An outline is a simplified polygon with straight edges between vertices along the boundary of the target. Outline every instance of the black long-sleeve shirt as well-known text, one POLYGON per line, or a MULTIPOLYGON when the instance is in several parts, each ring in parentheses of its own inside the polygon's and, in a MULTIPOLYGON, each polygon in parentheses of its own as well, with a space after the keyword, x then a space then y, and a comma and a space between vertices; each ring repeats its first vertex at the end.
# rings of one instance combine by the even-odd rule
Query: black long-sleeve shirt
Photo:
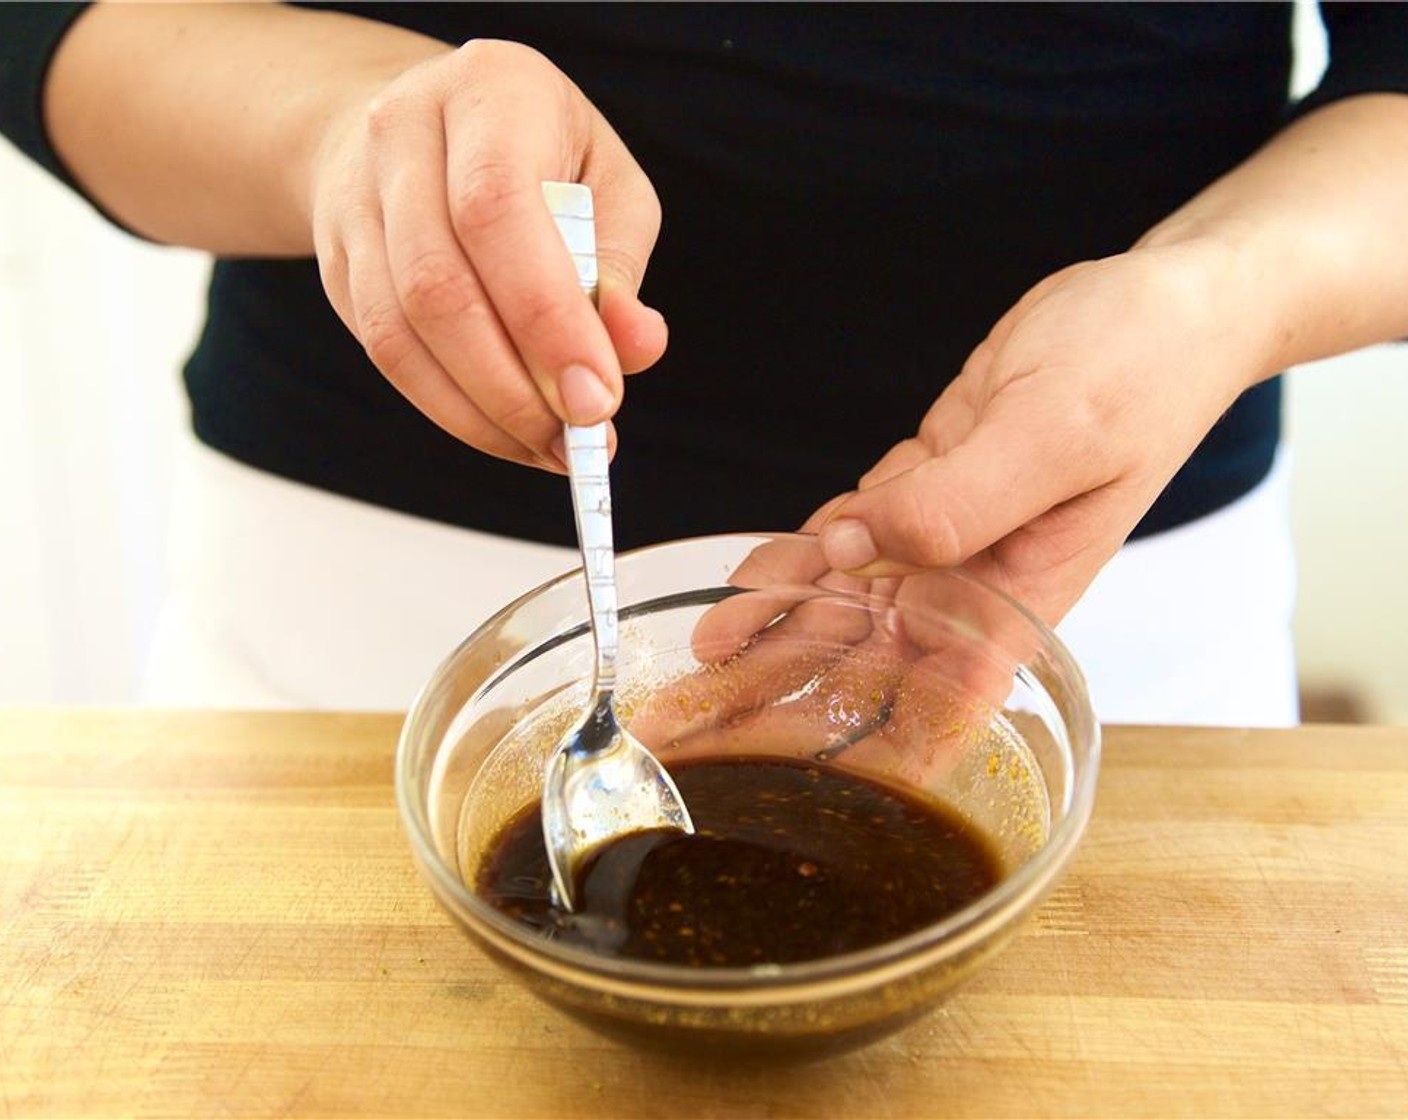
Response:
MULTIPOLYGON (((554 60, 610 119, 658 189, 666 219, 642 294, 670 320, 671 349, 656 369, 629 381, 615 466, 617 538, 624 546, 703 532, 794 527, 824 500, 848 488, 893 443, 907 436, 999 315, 1036 281, 1067 263, 1121 252, 1149 227, 1251 153, 1294 113, 1358 92, 1408 90, 1408 5, 1328 5, 1332 65, 1319 89, 1299 107, 1289 104, 1290 4, 498 5, 389 3, 328 5, 458 42, 483 36, 528 42, 554 60)), ((498 533, 566 544, 574 538, 562 480, 487 457, 444 435, 385 382, 327 305, 312 260, 218 260, 203 335, 184 372, 197 436, 213 447, 270 472, 415 514, 498 533)), ((1267 473, 1279 437, 1280 383, 1273 379, 1241 396, 1136 529, 1139 536, 1192 520, 1244 494, 1267 473)), ((0 5, 0 131, 77 189, 43 131, 39 100, 47 61, 80 5, 0 5)))

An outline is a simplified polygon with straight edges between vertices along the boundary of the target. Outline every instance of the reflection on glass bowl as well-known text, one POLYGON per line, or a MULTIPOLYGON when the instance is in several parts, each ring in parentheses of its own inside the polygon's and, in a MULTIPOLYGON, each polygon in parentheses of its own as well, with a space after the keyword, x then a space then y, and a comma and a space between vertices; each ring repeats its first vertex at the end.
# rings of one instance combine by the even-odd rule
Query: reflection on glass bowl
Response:
POLYGON ((930 1008, 997 951, 1069 864, 1093 806, 1100 737, 1080 672, 1054 635, 1012 600, 959 574, 943 572, 870 584, 828 572, 812 537, 756 534, 684 540, 624 554, 618 562, 621 602, 620 710, 626 723, 667 765, 737 753, 792 758, 858 775, 936 802, 985 837, 1002 867, 997 885, 964 907, 906 935, 849 953, 792 963, 731 967, 671 965, 604 955, 545 937, 506 916, 478 894, 474 884, 502 829, 538 797, 546 755, 586 704, 593 660, 584 589, 577 574, 547 584, 502 609, 449 656, 424 688, 405 721, 396 764, 397 805, 419 867, 443 907, 480 948, 544 1000, 613 1036, 682 1052, 817 1053, 855 1046, 903 1025, 930 1008))

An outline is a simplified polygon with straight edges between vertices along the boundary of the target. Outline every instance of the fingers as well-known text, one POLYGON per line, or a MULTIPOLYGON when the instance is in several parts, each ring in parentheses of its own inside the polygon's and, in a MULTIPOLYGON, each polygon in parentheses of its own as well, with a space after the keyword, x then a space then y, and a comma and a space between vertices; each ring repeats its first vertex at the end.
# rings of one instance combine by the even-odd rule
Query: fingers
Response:
POLYGON ((1125 538, 1119 527, 1125 524, 1133 525, 1152 502, 1161 487, 1157 481, 1141 487, 1132 483, 1112 483, 1058 505, 1005 538, 1000 544, 966 561, 962 569, 1013 597, 1051 626, 1056 624, 1074 605, 1108 560, 1117 552, 1125 538))
POLYGON ((1068 437, 1069 424, 1045 422, 1042 408, 1025 414, 1020 393, 988 411, 965 439, 942 455, 927 457, 846 499, 820 533, 823 549, 832 566, 863 575, 893 575, 959 564, 1068 499, 1097 488, 1110 480, 1102 459, 1068 437))
POLYGON ((914 469, 927 459, 947 453, 970 435, 980 417, 980 407, 973 399, 986 376, 992 357, 991 347, 985 342, 978 347, 966 362, 960 378, 949 385, 924 417, 917 437, 897 443, 861 478, 858 489, 865 490, 914 469))
MULTIPOLYGON (((541 181, 560 175, 564 139, 576 123, 568 109, 534 127, 543 117, 543 80, 532 69, 495 71, 490 111, 476 90, 449 98, 444 108, 444 128, 448 141, 445 162, 449 228, 483 290, 517 357, 518 371, 538 393, 550 416, 583 426, 600 422, 615 412, 621 393, 621 370, 609 337, 594 307, 580 289, 574 265, 542 197, 541 181)), ((529 432, 540 416, 524 417, 524 430, 529 432)), ((434 330, 434 320, 427 318, 424 326, 434 330)))
POLYGON ((641 302, 637 296, 618 282, 612 282, 609 286, 604 283, 599 296, 599 312, 616 351, 623 374, 628 375, 644 371, 658 362, 668 346, 668 329, 664 317, 657 311, 641 302))
POLYGON ((1208 329, 1206 278, 1179 259, 1134 252, 1065 268, 1036 285, 997 323, 926 417, 916 437, 895 446, 860 482, 858 490, 833 507, 819 534, 827 561, 839 568, 867 578, 959 566, 1007 592, 1052 625, 1070 608, 1212 426, 1244 379, 1237 355, 1227 355, 1224 336, 1208 329))
POLYGON ((527 375, 518 353, 478 275, 453 233, 444 173, 443 133, 438 120, 422 114, 408 114, 407 120, 389 134, 379 162, 384 220, 384 267, 392 292, 372 291, 383 277, 372 252, 354 272, 361 290, 358 307, 376 300, 388 308, 383 322, 362 328, 361 336, 373 361, 412 402, 442 423, 476 413, 480 423, 455 425, 451 432, 503 457, 535 465, 562 468, 551 449, 562 425, 527 375), (394 303, 383 303, 387 294, 394 295, 394 303))
POLYGON ((651 749, 665 749, 706 731, 721 733, 770 705, 808 691, 818 677, 846 652, 846 646, 818 641, 800 644, 780 640, 780 635, 764 633, 755 644, 735 658, 718 664, 707 664, 645 698, 625 716, 631 732, 651 749))
POLYGON ((674 760, 699 755, 738 754, 780 754, 821 757, 838 753, 888 718, 889 700, 905 668, 875 635, 836 634, 829 640, 813 634, 768 634, 734 661, 689 675, 653 696, 628 718, 631 731, 643 742, 674 760))
POLYGON ((1000 708, 977 696, 967 693, 942 671, 923 659, 913 664, 890 693, 888 717, 844 753, 845 766, 891 782, 897 779, 918 788, 931 788, 936 780, 956 769, 968 751, 987 741, 988 729, 1000 708))
POLYGON ((791 641, 777 641, 756 661, 751 649, 722 674, 712 669, 690 676, 652 698, 629 720, 632 732, 670 763, 689 758, 740 755, 780 756, 836 763, 885 779, 901 778, 920 786, 952 769, 972 745, 983 742, 1000 705, 971 692, 947 673, 949 666, 896 640, 896 635, 874 631, 851 645, 824 647, 791 641))
MULTIPOLYGON (((801 602, 815 594, 816 582, 828 576, 830 569, 815 537, 791 536, 764 541, 750 552, 728 577, 730 585, 746 590, 711 607, 699 620, 692 635, 693 653, 702 663, 713 663, 722 661, 738 652, 761 631, 801 602)), ((862 581, 836 573, 830 586, 858 586, 862 581)))
POLYGON ((571 82, 537 52, 517 44, 473 42, 454 53, 404 73, 370 104, 354 127, 340 121, 323 153, 315 189, 315 240, 329 299, 386 377, 439 426, 492 455, 560 470, 556 449, 563 421, 590 425, 610 418, 620 404, 623 372, 647 368, 663 353, 668 336, 662 316, 640 302, 637 291, 659 228, 659 207, 649 182, 609 127, 571 82), (541 195, 546 179, 588 182, 596 198, 601 290, 601 313, 580 289, 575 267, 541 195))
POLYGON ((597 117, 596 133, 601 138, 588 153, 582 173, 583 181, 591 183, 597 202, 596 234, 599 275, 599 311, 625 374, 638 373, 659 361, 668 343, 668 329, 661 313, 641 302, 638 296, 660 228, 661 206, 653 188, 605 120, 597 117))
POLYGON ((774 695, 769 703, 758 705, 729 719, 691 728, 676 744, 677 757, 715 757, 726 754, 771 755, 827 761, 839 757, 889 718, 893 697, 905 670, 904 664, 866 641, 845 651, 809 679, 809 688, 774 695))
POLYGON ((340 231, 341 240, 319 248, 319 265, 330 301, 347 328, 360 339, 372 360, 392 384, 421 411, 450 434, 499 458, 558 471, 565 469, 557 460, 547 461, 484 414, 449 375, 408 324, 387 261, 385 234, 378 219, 368 216, 340 231))
MULTIPOLYGON (((814 691, 818 676, 873 636, 875 612, 872 602, 828 595, 823 587, 808 590, 743 592, 710 608, 696 627, 691 646, 702 668, 649 697, 632 715, 632 730, 648 744, 668 743, 710 727, 725 728, 782 698, 801 696, 814 691), (782 602, 782 615, 773 613, 782 602)), ((839 581, 849 578, 833 573, 839 581)))
POLYGON ((633 703, 625 716, 634 734, 671 761, 689 757, 755 753, 836 761, 886 779, 932 780, 951 770, 974 744, 987 742, 988 728, 1004 707, 1018 667, 1040 651, 1045 631, 997 592, 949 571, 934 571, 898 578, 862 582, 830 570, 804 586, 771 583, 812 573, 819 562, 814 539, 782 538, 748 555, 754 587, 710 608, 691 639, 702 667, 633 703), (824 585, 835 580, 866 595, 827 595, 824 585))
MULTIPOLYGON (((998 709, 1009 695, 1017 669, 1041 648, 1044 636, 1037 626, 997 591, 953 571, 928 571, 901 579, 895 595, 906 639, 915 648, 915 666, 934 682, 946 682, 946 689, 998 709)), ((944 691, 936 686, 927 690, 931 695, 944 691)))

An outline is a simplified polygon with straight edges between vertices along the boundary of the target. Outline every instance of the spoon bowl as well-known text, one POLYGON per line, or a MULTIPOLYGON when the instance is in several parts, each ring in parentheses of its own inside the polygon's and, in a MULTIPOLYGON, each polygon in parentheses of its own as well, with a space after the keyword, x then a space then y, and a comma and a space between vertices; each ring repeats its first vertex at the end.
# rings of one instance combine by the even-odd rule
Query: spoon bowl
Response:
POLYGON ((626 834, 664 829, 694 832, 692 821, 672 778, 650 751, 621 726, 610 698, 598 695, 592 711, 571 731, 548 759, 542 802, 543 829, 553 875, 553 887, 558 904, 569 910, 575 909, 579 877, 584 861, 597 849, 626 834))
POLYGON ((570 476, 595 652, 592 698, 587 714, 557 745, 546 764, 542 797, 543 830, 557 903, 569 911, 575 909, 577 873, 592 853, 618 837, 641 831, 664 830, 694 831, 692 820, 671 776, 653 754, 621 726, 614 703, 619 635, 605 426, 568 427, 565 432, 570 476))

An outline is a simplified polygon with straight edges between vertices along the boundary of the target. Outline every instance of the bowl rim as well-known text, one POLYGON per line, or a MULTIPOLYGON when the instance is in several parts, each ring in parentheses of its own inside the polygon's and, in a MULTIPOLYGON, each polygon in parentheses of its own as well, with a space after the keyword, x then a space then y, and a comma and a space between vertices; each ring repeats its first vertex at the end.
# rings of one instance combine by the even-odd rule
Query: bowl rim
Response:
MULTIPOLYGON (((460 657, 484 633, 529 600, 581 578, 580 565, 516 597, 479 625, 444 658, 419 690, 403 720, 396 751, 394 780, 397 811, 417 862, 436 893, 460 920, 486 926, 521 959, 548 963, 613 983, 679 992, 726 994, 763 988, 773 991, 884 971, 910 959, 918 963, 958 955, 972 945, 975 935, 996 922, 1000 928, 1042 899, 1074 855, 1093 811, 1102 747, 1101 725, 1093 710, 1083 672, 1062 640, 1026 606, 992 585, 958 569, 943 569, 946 575, 997 598, 1034 628, 1074 691, 1075 709, 1087 724, 1088 747, 1084 766, 1073 765, 1068 811, 1057 821, 1041 848, 987 892, 940 920, 905 935, 848 953, 783 964, 704 968, 606 956, 541 936, 506 916, 472 892, 439 856, 430 835, 428 816, 415 794, 417 780, 411 766, 417 715, 460 657)), ((798 532, 738 532, 680 538, 620 552, 618 564, 709 542, 758 541, 814 537, 798 532)), ((878 598, 866 593, 825 589, 825 593, 856 601, 878 598)), ((1083 729, 1066 726, 1068 738, 1083 729)))

